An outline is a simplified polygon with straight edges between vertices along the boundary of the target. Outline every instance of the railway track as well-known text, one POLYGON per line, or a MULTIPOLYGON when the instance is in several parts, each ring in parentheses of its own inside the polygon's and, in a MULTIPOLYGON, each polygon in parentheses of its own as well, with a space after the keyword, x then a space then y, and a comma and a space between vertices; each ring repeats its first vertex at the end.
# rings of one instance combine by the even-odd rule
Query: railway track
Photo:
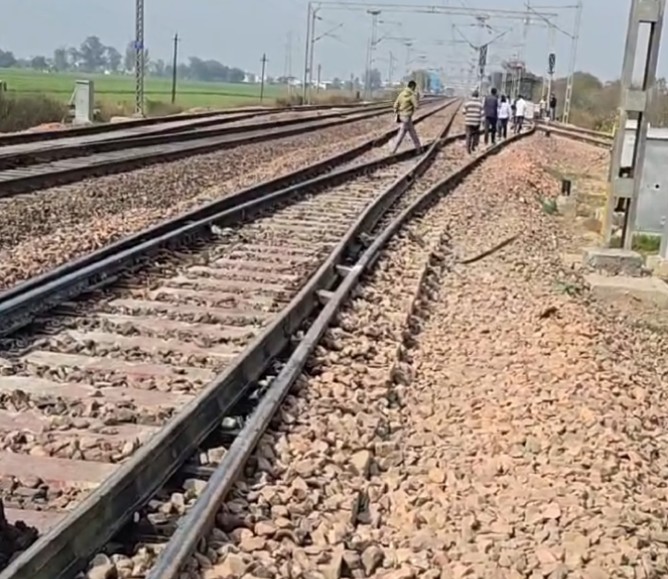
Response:
MULTIPOLYGON (((329 291, 320 294, 322 306, 312 313, 294 348, 257 380, 246 397, 232 409, 212 436, 193 453, 193 460, 187 464, 153 504, 154 513, 143 512, 144 518, 137 526, 142 548, 137 560, 117 555, 115 561, 120 565, 139 565, 132 570, 150 579, 178 579, 184 571, 194 574, 206 570, 209 559, 199 553, 213 553, 205 539, 212 527, 219 527, 213 540, 219 544, 231 527, 235 527, 233 509, 219 520, 220 506, 229 493, 287 393, 306 365, 308 357, 314 353, 325 331, 363 276, 373 266, 385 246, 407 221, 418 215, 436 199, 450 190, 486 158, 510 142, 529 134, 525 133, 487 151, 455 170, 443 172, 443 165, 416 190, 409 186, 381 215, 377 214, 367 226, 368 241, 364 249, 348 253, 341 261, 336 281, 329 291), (186 497, 186 514, 174 505, 179 495, 186 497), (150 514, 159 515, 151 521, 150 514), (155 524, 156 519, 164 524, 155 524), (172 516, 162 517, 166 513, 172 516)), ((299 530, 287 527, 281 531, 280 525, 271 531, 300 543, 299 530)), ((258 459, 250 470, 271 468, 258 459)), ((263 536, 255 536, 257 543, 267 542, 263 536)), ((428 176, 432 168, 428 168, 420 177, 428 176)), ((98 558, 98 564, 105 564, 107 560, 98 558)), ((422 274, 423 282, 427 275, 427 269, 422 274)), ((351 504, 352 513, 357 508, 351 504)), ((418 177, 413 183, 421 183, 418 177)))
MULTIPOLYGON (((396 134, 396 129, 391 129, 384 134, 330 157, 289 174, 252 186, 218 200, 208 203, 178 217, 156 225, 36 276, 19 283, 0 293, 0 337, 7 336, 31 322, 34 316, 60 303, 107 283, 131 262, 169 245, 174 240, 195 235, 215 221, 229 220, 233 223, 247 216, 309 190, 318 190, 324 186, 346 180, 357 175, 411 155, 411 149, 392 157, 380 155, 378 148, 396 134)), ((457 102, 453 101, 444 106, 421 114, 416 123, 440 113, 450 115, 450 110, 457 102)))
POLYGON ((191 133, 184 134, 179 133, 155 137, 141 137, 137 139, 123 139, 113 146, 121 146, 119 150, 97 153, 50 162, 41 163, 18 169, 11 169, 0 171, 0 197, 8 197, 42 188, 74 182, 85 178, 107 174, 126 171, 149 164, 168 162, 183 157, 241 145, 260 142, 320 130, 325 128, 344 125, 386 114, 382 109, 347 116, 303 122, 270 130, 245 127, 245 131, 238 134, 206 137, 204 132, 194 139, 191 133), (147 145, 146 140, 152 141, 155 139, 170 139, 167 143, 147 145), (141 146, 136 146, 138 140, 142 140, 141 146), (178 141, 185 136, 188 141, 178 141))
POLYGON ((81 127, 51 131, 12 134, 0 137, 0 155, 7 156, 11 153, 23 153, 36 152, 69 144, 80 144, 101 142, 109 140, 186 131, 218 124, 230 123, 264 117, 281 111, 264 110, 266 111, 209 113, 193 118, 187 116, 183 119, 177 117, 161 118, 159 122, 152 123, 148 125, 136 124, 138 121, 81 127), (103 128, 106 130, 94 130, 103 128))
MULTIPOLYGON (((224 493, 217 477, 224 476, 230 485, 238 468, 230 468, 229 459, 243 462, 255 443, 246 435, 258 436, 262 431, 258 421, 268 421, 281 397, 274 389, 288 389, 285 371, 294 378, 305 360, 337 308, 395 230, 438 192, 454 184, 494 149, 444 180, 442 168, 431 178, 436 183, 397 206, 392 203, 429 169, 423 161, 421 169, 411 162, 403 161, 387 174, 387 168, 366 175, 361 181, 347 182, 271 214, 238 231, 218 230, 224 248, 207 248, 207 260, 189 266, 181 260, 178 273, 168 260, 150 274, 167 280, 164 288, 134 280, 124 296, 66 308, 57 322, 42 322, 56 333, 57 355, 105 357, 126 375, 120 381, 109 366, 57 364, 58 380, 80 380, 66 398, 85 396, 86 382, 104 379, 102 388, 111 392, 121 386, 140 397, 144 409, 151 406, 144 386, 150 385, 154 406, 189 403, 188 407, 134 456, 134 472, 126 464, 103 486, 81 504, 72 517, 85 517, 83 508, 98 505, 97 517, 89 512, 85 527, 69 528, 67 537, 51 532, 42 539, 43 547, 49 544, 49 572, 34 566, 19 568, 31 559, 30 550, 1 577, 59 577, 51 555, 81 567, 81 553, 87 541, 101 533, 111 534, 109 525, 121 527, 115 508, 121 509, 123 521, 138 509, 136 493, 143 485, 156 486, 154 478, 158 473, 165 479, 175 471, 174 460, 181 466, 207 436, 197 430, 213 431, 244 394, 269 388, 241 434, 226 453, 220 446, 208 449, 214 456, 223 457, 222 474, 211 466, 188 464, 183 472, 186 489, 176 501, 190 502, 200 492, 204 492, 165 550, 166 554, 151 571, 151 577, 170 577, 164 569, 180 570, 194 542, 200 539, 203 521, 216 513, 207 491, 224 493), (262 373, 283 350, 319 301, 326 304, 318 319, 302 337, 292 359, 263 378, 262 373), (158 343, 171 341, 161 362, 191 364, 170 375, 156 371, 160 363, 148 369, 140 357, 148 354, 155 364, 158 343), (201 388, 213 369, 230 363, 217 383, 201 388), (247 339, 253 339, 250 357, 241 362, 237 352, 247 339), (85 319, 85 332, 104 334, 83 342, 75 333, 85 319), (330 249, 335 249, 300 291, 299 284, 319 265, 330 249), (112 351, 105 350, 110 330, 117 333, 112 351), (370 241, 370 246, 359 261, 353 260, 370 241), (168 440, 170 458, 160 453, 168 440), (392 206, 392 220, 380 218, 392 206), (298 291, 288 310, 285 303, 298 291), (120 480, 134 481, 123 489, 120 480), (124 492, 125 501, 111 495, 124 492), (145 335, 143 346, 135 338, 145 335), (212 481, 208 486, 202 481, 210 476, 212 481), (338 236, 348 229, 343 240, 338 236), (385 193, 378 195, 378 185, 385 193)), ((155 499, 142 513, 149 529, 159 527, 165 503, 155 499)), ((108 461, 119 460, 133 447, 122 435, 115 448, 104 445, 108 461)), ((95 481, 83 481, 83 488, 74 484, 64 500, 78 500, 95 481)), ((135 421, 150 437, 150 426, 165 426, 163 421, 135 421)), ((226 433, 218 433, 218 439, 231 437, 236 425, 223 422, 226 433)), ((52 384, 53 392, 63 392, 63 384, 52 384)), ((100 447, 96 441, 77 448, 100 447)), ((17 343, 17 351, 33 346, 17 343)), ((206 461, 215 462, 207 451, 206 461)))
MULTIPOLYGON (((375 104, 353 109, 336 109, 312 112, 274 111, 262 114, 258 121, 256 113, 237 115, 211 116, 202 120, 190 121, 178 121, 145 127, 134 128, 107 134, 75 137, 51 141, 4 147, 0 149, 0 170, 16 169, 74 157, 84 157, 100 153, 208 138, 237 135, 245 132, 272 131, 291 126, 302 125, 308 128, 310 123, 367 114, 373 117, 373 111, 379 115, 389 110, 387 104, 375 104)), ((233 145, 237 142, 232 137, 229 144, 233 145)))
POLYGON ((135 134, 144 130, 150 131, 157 125, 181 125, 206 123, 213 117, 259 116, 281 112, 305 112, 323 110, 334 108, 349 109, 360 107, 360 103, 350 103, 333 106, 329 105, 301 105, 283 108, 269 107, 243 107, 202 112, 136 119, 114 123, 108 123, 71 127, 55 130, 0 134, 0 147, 57 140, 75 137, 84 137, 109 133, 124 132, 131 129, 135 134))
MULTIPOLYGON (((130 275, 123 290, 124 275, 109 297, 63 306, 57 315, 50 313, 22 334, 10 336, 4 341, 2 358, 12 365, 4 367, 0 385, 6 428, 21 433, 0 456, 0 477, 6 482, 1 491, 10 519, 22 518, 43 528, 56 524, 62 513, 105 480, 122 495, 121 500, 146 500, 148 491, 130 493, 110 481, 127 476, 116 465, 162 428, 175 410, 188 403, 200 406, 194 395, 213 386, 205 386, 223 366, 229 376, 252 378, 300 325, 306 310, 314 306, 314 295, 304 296, 303 281, 317 268, 323 285, 336 275, 331 263, 320 265, 333 247, 338 255, 348 248, 355 232, 409 185, 412 178, 428 167, 433 151, 416 165, 410 152, 333 173, 294 192, 307 196, 276 211, 279 194, 255 204, 272 212, 235 232, 226 230, 206 235, 210 225, 251 213, 252 205, 215 215, 189 232, 172 233, 186 254, 165 260, 160 267, 130 275), (55 408, 32 403, 52 394, 65 405, 59 415, 69 423, 52 430, 55 408), (264 346, 242 362, 238 354, 251 341, 264 346), (297 292, 303 304, 284 318, 285 306, 297 292), (28 403, 17 415, 9 410, 17 394, 28 403), (93 405, 82 414, 74 407, 86 398, 93 405), (102 362, 105 368, 86 365, 81 356, 102 362), (34 485, 30 488, 25 467, 30 461, 34 485), (35 451, 33 435, 40 436, 40 451, 35 451), (68 456, 72 444, 81 450, 68 456), (168 343, 172 358, 161 349, 168 343), (376 200, 379 187, 387 193, 376 200), (102 416, 111 408, 115 418, 102 416), (348 242, 339 241, 344 232, 348 242), (176 266, 182 273, 172 275, 176 266)), ((52 564, 38 572, 30 553, 24 555, 32 560, 27 577, 56 577, 52 564)), ((188 445, 180 452, 183 462, 205 434, 180 439, 188 445)), ((75 554, 76 564, 81 565, 80 545, 70 544, 75 554)), ((132 476, 133 481, 155 487, 155 481, 132 476)), ((82 513, 89 508, 92 495, 77 508, 82 513)), ((224 394, 238 399, 243 390, 224 394)), ((55 529, 42 538, 48 544, 55 529)), ((99 545, 85 547, 90 555, 99 545)))
MULTIPOLYGON (((113 243, 118 239, 135 236, 147 228, 178 215, 182 216, 180 227, 230 207, 235 203, 253 199, 344 167, 350 162, 361 163, 380 158, 387 152, 383 146, 396 134, 396 128, 383 127, 383 120, 370 120, 351 126, 345 131, 331 129, 321 136, 331 141, 353 130, 366 135, 348 145, 328 147, 331 155, 318 154, 318 137, 309 136, 305 140, 316 145, 314 150, 300 152, 303 162, 290 164, 289 149, 302 139, 293 138, 276 143, 283 157, 284 151, 288 156, 278 169, 280 177, 266 178, 277 170, 270 154, 260 151, 249 171, 216 189, 196 202, 174 206, 172 200, 180 200, 183 192, 194 197, 200 189, 197 184, 202 177, 194 174, 197 170, 211 172, 204 179, 209 183, 216 182, 215 169, 202 162, 206 157, 196 159, 185 168, 183 162, 165 167, 164 172, 180 175, 188 181, 184 184, 176 183, 173 197, 162 179, 153 182, 133 184, 133 179, 126 180, 124 175, 92 182, 97 191, 104 191, 103 199, 91 199, 86 191, 79 206, 76 198, 71 199, 69 188, 63 191, 64 198, 56 191, 46 191, 23 197, 9 208, 4 239, 4 257, 0 272, 4 274, 4 280, 0 281, 0 292, 48 271, 51 279, 65 276, 67 271, 58 266, 113 243), (131 227, 114 211, 118 203, 131 204, 134 198, 152 194, 153 187, 159 187, 158 197, 171 205, 157 210, 153 199, 140 220, 131 227), (63 212, 67 221, 72 214, 87 222, 77 226, 65 224, 62 230, 54 223, 41 223, 45 215, 59 216, 63 212), (24 212, 33 215, 36 205, 41 214, 26 227, 21 225, 21 216, 24 212), (114 190, 116 180, 122 180, 125 185, 121 191, 114 190), (10 228, 19 228, 18 239, 13 240, 10 228), (374 126, 378 129, 370 132, 365 128, 374 126), (54 232, 45 237, 42 231, 54 232), (46 252, 41 249, 42 244, 47 246, 46 252)), ((434 117, 439 107, 419 111, 415 121, 424 139, 433 138, 438 125, 434 117)), ((249 146, 224 156, 236 167, 223 170, 223 179, 229 179, 226 173, 243 171, 244 164, 237 166, 240 156, 253 152, 249 146)), ((121 245, 115 244, 108 249, 115 252, 133 242, 131 237, 121 245)), ((162 169, 153 168, 152 172, 158 176, 163 174, 162 169)), ((79 186, 85 189, 89 184, 83 183, 79 186)), ((140 173, 129 176, 137 179, 140 173)), ((5 206, 12 202, 4 199, 5 206)))
POLYGON ((613 144, 613 135, 597 131, 586 129, 572 125, 566 125, 559 123, 547 122, 542 122, 538 124, 538 129, 546 134, 552 134, 563 137, 568 138, 603 148, 611 148, 613 144))

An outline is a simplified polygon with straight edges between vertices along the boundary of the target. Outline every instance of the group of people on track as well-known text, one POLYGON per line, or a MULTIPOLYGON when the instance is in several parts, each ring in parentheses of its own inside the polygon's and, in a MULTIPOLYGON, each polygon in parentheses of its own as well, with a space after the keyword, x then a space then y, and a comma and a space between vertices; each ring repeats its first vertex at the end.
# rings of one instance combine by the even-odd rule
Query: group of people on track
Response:
MULTIPOLYGON (((474 90, 470 99, 464 104, 464 113, 466 129, 466 144, 467 150, 470 154, 478 148, 482 125, 485 145, 490 144, 495 145, 497 136, 503 139, 507 139, 509 123, 515 135, 522 131, 527 111, 527 103, 521 94, 512 101, 505 95, 498 95, 497 88, 492 88, 485 98, 481 99, 478 90, 474 90)), ((417 83, 411 80, 398 96, 394 104, 394 111, 400 127, 392 152, 395 153, 408 133, 418 152, 422 152, 422 146, 413 122, 413 117, 418 107, 417 83)), ((551 94, 549 105, 551 119, 556 109, 556 98, 551 94)))
POLYGON ((510 123, 515 134, 522 132, 528 104, 521 94, 512 102, 504 95, 499 96, 496 88, 492 88, 489 95, 481 99, 478 90, 474 90, 470 99, 464 104, 464 113, 466 129, 466 143, 467 151, 471 153, 476 150, 479 144, 481 128, 482 126, 484 137, 484 143, 494 145, 498 136, 504 139, 508 137, 508 127, 510 123))

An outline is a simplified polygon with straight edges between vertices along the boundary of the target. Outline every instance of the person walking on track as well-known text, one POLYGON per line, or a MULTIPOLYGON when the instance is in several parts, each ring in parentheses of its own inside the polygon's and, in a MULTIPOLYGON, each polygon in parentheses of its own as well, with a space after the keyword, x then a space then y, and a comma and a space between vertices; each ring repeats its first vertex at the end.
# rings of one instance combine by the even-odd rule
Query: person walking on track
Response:
POLYGON ((397 122, 401 124, 395 144, 392 151, 394 155, 408 132, 418 153, 422 153, 422 147, 413 122, 413 116, 418 107, 418 99, 416 91, 416 82, 412 79, 398 96, 394 104, 394 111, 397 117, 397 122))
POLYGON ((516 102, 515 121, 514 132, 517 134, 521 133, 523 126, 526 113, 527 105, 522 95, 519 95, 516 102))
POLYGON ((478 91, 474 90, 469 100, 465 103, 463 111, 464 113, 466 133, 466 144, 467 152, 470 154, 476 150, 478 144, 480 125, 483 114, 483 106, 480 100, 478 91))
POLYGON ((484 142, 486 146, 491 139, 491 144, 494 145, 496 141, 496 134, 498 119, 498 112, 499 102, 496 88, 492 88, 489 95, 485 97, 484 104, 484 115, 485 119, 484 136, 484 142))
POLYGON ((498 110, 499 128, 499 134, 500 138, 506 139, 508 131, 508 124, 512 113, 511 106, 507 99, 505 95, 502 95, 500 101, 498 110))

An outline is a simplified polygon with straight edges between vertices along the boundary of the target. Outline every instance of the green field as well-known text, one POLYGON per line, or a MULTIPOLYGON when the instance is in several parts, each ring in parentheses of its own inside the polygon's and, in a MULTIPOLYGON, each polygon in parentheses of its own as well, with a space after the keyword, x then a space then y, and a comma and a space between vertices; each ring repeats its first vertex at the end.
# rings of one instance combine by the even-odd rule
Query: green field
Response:
MULTIPOLYGON (((112 105, 129 105, 134 102, 135 85, 133 76, 117 75, 113 76, 105 75, 50 73, 12 69, 0 69, 0 79, 7 83, 8 92, 17 96, 38 94, 50 97, 62 102, 68 102, 74 87, 74 81, 78 79, 94 80, 96 101, 112 105)), ((177 95, 176 104, 185 109, 197 107, 227 107, 250 104, 258 104, 260 100, 260 84, 237 84, 179 81, 177 85, 177 95)), ((171 102, 171 80, 164 78, 147 78, 145 82, 146 99, 150 101, 171 102)), ((267 103, 287 94, 286 87, 267 85, 263 94, 267 103)))

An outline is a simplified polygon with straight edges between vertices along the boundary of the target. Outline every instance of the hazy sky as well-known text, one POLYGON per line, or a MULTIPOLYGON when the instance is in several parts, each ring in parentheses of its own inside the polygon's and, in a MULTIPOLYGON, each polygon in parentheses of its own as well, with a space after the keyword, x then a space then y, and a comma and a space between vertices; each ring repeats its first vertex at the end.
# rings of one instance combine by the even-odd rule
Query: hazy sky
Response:
MULTIPOLYGON (((183 59, 190 55, 212 58, 256 72, 262 53, 266 52, 269 59, 268 74, 278 76, 286 72, 288 34, 292 34, 292 73, 301 78, 304 61, 304 42, 307 0, 146 0, 146 43, 152 58, 170 59, 172 35, 177 31, 182 38, 181 53, 183 59)), ((98 35, 103 42, 123 48, 134 35, 134 0, 1 0, 0 47, 14 51, 17 56, 50 55, 57 45, 79 44, 86 35, 98 35)), ((398 60, 395 75, 404 72, 407 49, 395 38, 415 38, 413 58, 422 51, 426 57, 426 64, 461 72, 460 61, 468 55, 466 45, 442 45, 453 38, 452 24, 456 23, 475 42, 479 31, 471 27, 472 17, 431 14, 403 14, 384 10, 379 35, 388 37, 377 44, 376 63, 385 76, 389 67, 389 52, 398 60)), ((590 71, 606 79, 618 77, 624 44, 630 0, 585 0, 577 68, 590 71)), ((345 78, 363 71, 370 28, 370 16, 364 13, 324 8, 318 25, 320 33, 336 28, 338 40, 326 36, 317 43, 315 62, 322 65, 323 77, 337 76, 345 78)), ((489 22, 496 29, 485 37, 489 40, 506 29, 511 29, 496 47, 490 46, 490 59, 510 54, 521 39, 522 21, 494 19, 489 22)), ((403 4, 523 10, 524 0, 403 0, 403 4)), ((529 30, 527 59, 530 68, 539 72, 544 69, 548 50, 548 34, 545 27, 534 27, 529 30)), ((565 74, 568 64, 570 38, 556 32, 557 74, 565 74)), ((560 9, 557 24, 567 32, 573 29, 574 10, 560 9)), ((569 6, 575 0, 532 0, 533 5, 569 6)), ((659 65, 665 75, 665 57, 659 65)), ((387 0, 387 4, 402 0, 387 0)))

